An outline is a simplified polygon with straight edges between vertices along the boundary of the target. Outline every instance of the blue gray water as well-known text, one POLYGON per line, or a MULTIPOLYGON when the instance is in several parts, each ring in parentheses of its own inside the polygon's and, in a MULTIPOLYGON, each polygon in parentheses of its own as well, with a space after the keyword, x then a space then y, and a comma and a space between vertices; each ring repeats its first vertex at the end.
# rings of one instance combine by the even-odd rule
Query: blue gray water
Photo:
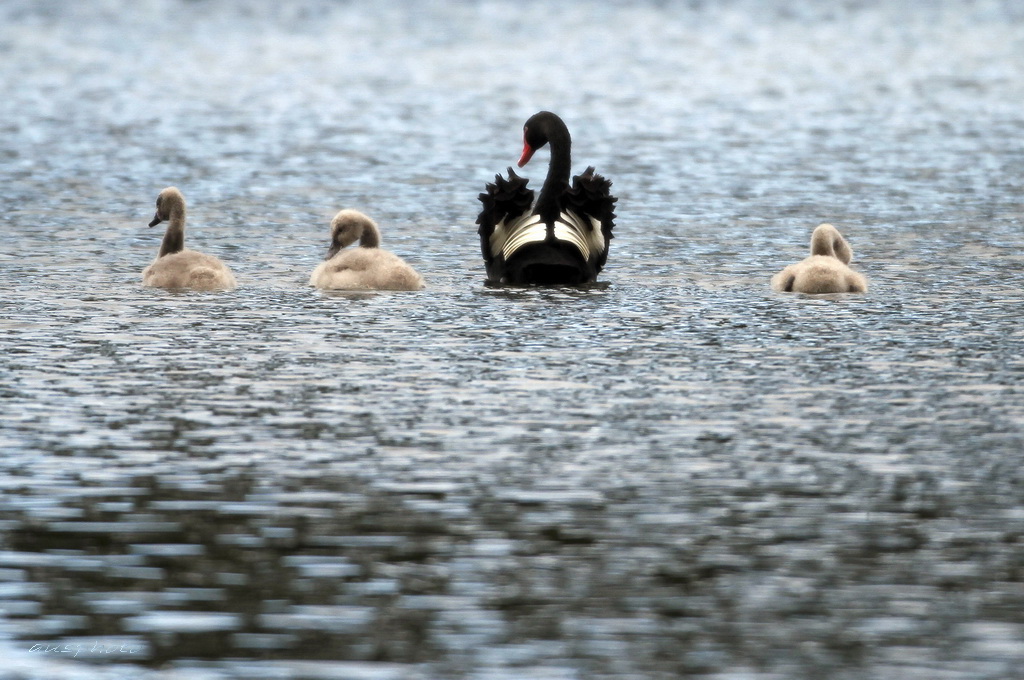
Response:
MULTIPOLYGON (((964 680, 1024 678, 1024 201, 1024 13, 1014 1, 467 2, 5 1, 0 12, 0 673, 0 679, 558 680, 883 678, 964 680), (486 288, 474 222, 482 185, 519 158, 522 121, 540 108, 559 112, 574 134, 574 167, 606 173, 620 198, 615 241, 600 284, 585 289, 486 288), (322 294, 304 284, 326 249, 329 218, 341 207, 364 209, 381 223, 385 244, 424 274, 429 287, 418 293, 322 294), (140 287, 140 272, 158 251, 160 230, 146 228, 158 191, 176 184, 189 200, 188 244, 228 261, 241 283, 234 293, 178 293, 140 287), (844 231, 871 286, 868 294, 818 297, 772 293, 769 276, 804 256, 811 229, 826 220, 844 231)), ((542 150, 524 172, 539 186, 548 156, 542 150)))

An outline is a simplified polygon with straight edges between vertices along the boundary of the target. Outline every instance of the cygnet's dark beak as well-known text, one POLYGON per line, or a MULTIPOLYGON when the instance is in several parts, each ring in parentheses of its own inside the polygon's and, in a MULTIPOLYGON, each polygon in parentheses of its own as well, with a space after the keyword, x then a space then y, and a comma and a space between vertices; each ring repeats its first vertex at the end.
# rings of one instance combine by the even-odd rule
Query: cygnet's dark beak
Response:
POLYGON ((157 212, 154 216, 153 220, 150 222, 148 226, 151 227, 155 226, 161 222, 162 220, 158 213, 157 212))
POLYGON ((325 260, 329 260, 335 256, 341 250, 341 246, 333 242, 326 255, 325 260))

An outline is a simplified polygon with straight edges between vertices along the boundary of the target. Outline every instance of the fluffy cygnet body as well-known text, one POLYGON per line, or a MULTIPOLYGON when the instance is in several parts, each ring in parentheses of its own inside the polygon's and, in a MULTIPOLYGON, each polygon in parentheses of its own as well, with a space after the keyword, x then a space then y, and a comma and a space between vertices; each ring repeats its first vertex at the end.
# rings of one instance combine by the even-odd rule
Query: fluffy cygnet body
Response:
POLYGON ((156 214, 148 226, 152 227, 163 221, 169 221, 158 256, 142 273, 143 286, 167 288, 184 288, 200 290, 222 290, 235 288, 238 284, 230 269, 216 257, 184 248, 184 233, 186 214, 185 198, 177 188, 169 187, 160 192, 156 202, 156 214))
POLYGON ((848 265, 852 258, 852 249, 837 229, 830 224, 821 224, 814 230, 811 240, 811 255, 799 263, 788 266, 772 278, 771 283, 772 288, 778 291, 814 294, 831 293, 862 292, 867 291, 867 283, 865 277, 851 269, 848 265))
POLYGON ((323 289, 344 290, 420 290, 425 286, 422 277, 398 256, 380 248, 380 232, 375 222, 364 214, 355 210, 342 210, 333 219, 331 225, 331 246, 324 261, 315 268, 309 280, 310 285, 323 289), (358 240, 360 246, 349 250, 342 250, 358 240))

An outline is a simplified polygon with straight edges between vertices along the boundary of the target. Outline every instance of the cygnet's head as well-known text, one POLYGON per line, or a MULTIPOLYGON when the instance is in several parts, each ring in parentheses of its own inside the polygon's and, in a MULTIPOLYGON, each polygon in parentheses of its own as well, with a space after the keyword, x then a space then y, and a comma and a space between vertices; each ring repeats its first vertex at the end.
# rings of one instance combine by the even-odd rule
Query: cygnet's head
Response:
POLYGON ((835 257, 845 264, 849 264, 852 259, 852 251, 845 239, 833 225, 825 223, 815 228, 811 240, 811 255, 818 255, 835 257))
POLYGON ((175 187, 168 187, 161 191, 156 200, 156 212, 153 219, 149 224, 149 228, 155 226, 161 222, 177 216, 183 218, 186 206, 184 197, 180 191, 175 187))
POLYGON ((373 248, 378 247, 380 242, 379 229, 373 220, 361 212, 349 209, 339 211, 331 222, 331 245, 325 259, 330 259, 342 249, 359 240, 361 247, 373 248))

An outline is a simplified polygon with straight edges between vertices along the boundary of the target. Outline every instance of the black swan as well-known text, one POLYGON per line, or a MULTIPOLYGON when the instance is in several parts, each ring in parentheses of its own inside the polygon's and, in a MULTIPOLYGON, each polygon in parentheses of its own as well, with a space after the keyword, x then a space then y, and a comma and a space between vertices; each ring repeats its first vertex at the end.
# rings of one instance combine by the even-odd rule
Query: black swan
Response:
POLYGON ((524 149, 518 165, 523 167, 538 149, 549 143, 552 149, 547 176, 535 205, 533 190, 526 188, 528 180, 517 175, 510 166, 508 181, 499 174, 479 197, 484 206, 477 220, 488 280, 495 283, 523 284, 576 285, 595 281, 606 261, 615 218, 614 209, 617 199, 610 194, 611 182, 589 167, 569 183, 571 167, 571 138, 565 123, 554 113, 543 111, 529 117, 524 126, 524 149))
POLYGON ((852 270, 848 265, 852 258, 852 250, 839 231, 832 224, 821 224, 813 230, 810 247, 811 255, 798 263, 788 266, 771 278, 771 285, 774 290, 785 292, 797 292, 811 294, 857 292, 866 292, 867 282, 864 276, 852 270))
POLYGON ((317 288, 339 290, 420 290, 425 286, 422 277, 398 256, 380 248, 380 232, 376 223, 366 215, 356 210, 347 209, 339 212, 331 221, 331 246, 324 261, 315 268, 308 283, 317 288), (348 250, 343 249, 359 239, 359 247, 348 250))
POLYGON ((169 221, 158 256, 142 273, 143 286, 177 289, 184 288, 203 290, 215 290, 232 289, 236 287, 236 280, 229 268, 216 257, 184 248, 184 232, 186 217, 186 203, 182 194, 176 187, 168 187, 161 191, 156 201, 156 213, 148 227, 153 227, 165 220, 169 221))

